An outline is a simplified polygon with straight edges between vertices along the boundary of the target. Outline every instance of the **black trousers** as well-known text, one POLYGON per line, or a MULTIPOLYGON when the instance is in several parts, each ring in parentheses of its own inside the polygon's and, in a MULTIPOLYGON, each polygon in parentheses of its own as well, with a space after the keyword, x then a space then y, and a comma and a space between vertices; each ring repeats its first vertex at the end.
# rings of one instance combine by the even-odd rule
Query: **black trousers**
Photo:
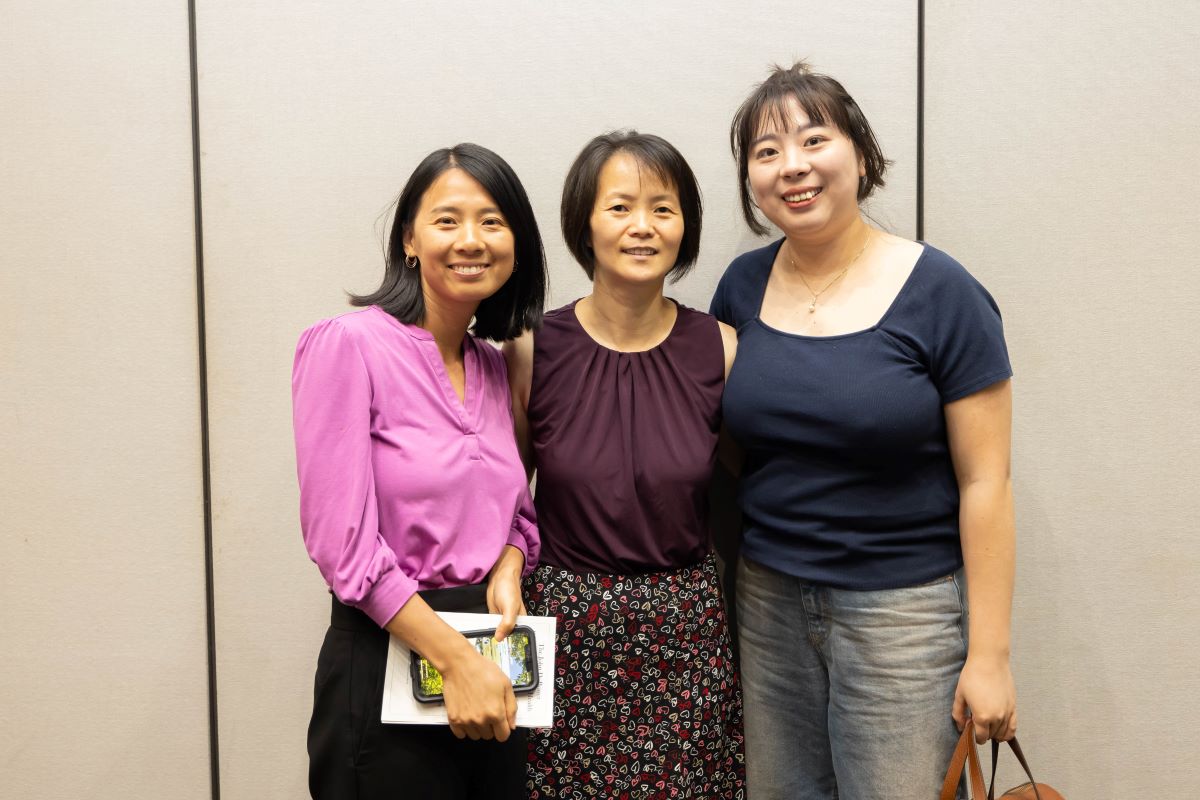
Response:
MULTIPOLYGON (((524 730, 515 730, 506 742, 458 740, 446 726, 382 724, 380 720, 388 635, 363 613, 334 599, 329 627, 319 655, 315 683, 313 712, 308 731, 309 787, 313 800, 475 800, 523 800, 528 797, 525 769, 527 752, 524 730)), ((486 589, 483 585, 421 592, 431 606, 440 611, 486 611, 486 589)))

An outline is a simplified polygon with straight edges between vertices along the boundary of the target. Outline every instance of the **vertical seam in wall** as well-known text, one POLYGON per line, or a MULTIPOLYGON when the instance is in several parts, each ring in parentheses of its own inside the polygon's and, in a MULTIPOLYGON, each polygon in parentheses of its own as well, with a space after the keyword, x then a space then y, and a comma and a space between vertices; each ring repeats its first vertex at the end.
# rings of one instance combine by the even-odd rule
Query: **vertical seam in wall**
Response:
POLYGON ((924 79, 925 75, 925 7, 924 0, 917 0, 917 107, 916 132, 916 240, 924 241, 924 115, 925 93, 924 79))
POLYGON ((198 71, 195 0, 188 0, 189 49, 195 253, 198 348, 199 393, 202 475, 205 581, 210 770, 211 797, 216 800, 220 797, 215 630, 215 617, 211 495, 210 447, 208 401, 204 266, 199 118, 198 71))

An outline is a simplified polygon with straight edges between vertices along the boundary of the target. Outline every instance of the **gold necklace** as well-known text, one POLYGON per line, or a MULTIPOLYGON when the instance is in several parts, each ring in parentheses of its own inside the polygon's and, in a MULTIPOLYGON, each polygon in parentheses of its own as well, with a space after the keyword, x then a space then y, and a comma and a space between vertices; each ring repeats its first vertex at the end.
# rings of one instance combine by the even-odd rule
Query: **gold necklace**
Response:
POLYGON ((821 295, 827 291, 842 278, 846 275, 848 271, 864 253, 872 238, 872 234, 869 230, 867 236, 862 246, 853 258, 849 260, 836 276, 827 283, 823 288, 818 291, 813 290, 796 264, 793 251, 789 243, 789 260, 795 272, 800 278, 803 284, 812 296, 808 310, 810 314, 815 313, 817 303, 821 295))

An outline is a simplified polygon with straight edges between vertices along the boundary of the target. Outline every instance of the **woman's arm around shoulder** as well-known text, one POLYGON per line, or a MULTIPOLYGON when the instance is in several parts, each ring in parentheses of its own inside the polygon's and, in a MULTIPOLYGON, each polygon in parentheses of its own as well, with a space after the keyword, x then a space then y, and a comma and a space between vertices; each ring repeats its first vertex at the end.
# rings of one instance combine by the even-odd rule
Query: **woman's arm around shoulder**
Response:
POLYGON ((512 401, 512 408, 517 445, 528 476, 532 476, 533 462, 527 413, 531 388, 534 347, 534 332, 527 331, 518 338, 504 343, 502 350, 507 364, 508 377, 512 401))
POLYGON ((724 353, 724 376, 727 381, 735 359, 738 341, 736 330, 731 326, 723 322, 718 321, 719 328, 721 334, 724 353))
POLYGON ((961 399, 945 404, 945 413, 950 449, 960 494, 960 534, 968 592, 969 620, 968 655, 955 693, 953 717, 961 730, 968 713, 974 717, 978 741, 1011 739, 1015 735, 1017 722, 1015 688, 1009 660, 1011 611, 1015 566, 1015 533, 1011 480, 1011 380, 1002 380, 961 399))
MULTIPOLYGON (((718 458, 722 466, 735 478, 740 474, 743 458, 743 454, 728 432, 726 427, 722 425, 718 442, 718 458)), ((718 321, 724 352, 724 374, 727 381, 735 359, 738 341, 736 330, 731 326, 723 322, 718 321)))

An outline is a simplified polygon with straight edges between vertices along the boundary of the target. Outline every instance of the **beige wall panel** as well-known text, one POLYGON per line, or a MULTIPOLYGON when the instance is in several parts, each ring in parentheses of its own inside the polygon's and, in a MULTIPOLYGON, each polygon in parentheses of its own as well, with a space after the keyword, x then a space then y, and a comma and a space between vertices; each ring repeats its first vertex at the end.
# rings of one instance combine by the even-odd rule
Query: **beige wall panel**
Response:
POLYGON ((281 13, 278 3, 200 1, 198 13, 212 424, 220 734, 224 799, 301 797, 306 767, 304 744, 315 659, 329 610, 323 584, 300 542, 290 422, 289 374, 296 337, 308 323, 346 309, 343 289, 368 290, 382 275, 380 247, 388 205, 417 161, 431 149, 468 139, 489 146, 509 159, 528 188, 542 228, 551 267, 553 303, 560 304, 587 292, 587 282, 560 242, 557 212, 561 183, 570 162, 588 138, 607 129, 629 125, 668 137, 688 157, 703 187, 707 208, 702 254, 695 273, 671 291, 687 304, 705 308, 720 273, 733 255, 757 245, 739 223, 727 130, 733 110, 770 62, 805 57, 844 80, 873 119, 896 166, 888 190, 873 208, 876 217, 904 234, 913 234, 916 7, 913 3, 857 2, 807 10, 791 0, 698 6, 693 2, 515 2, 493 7, 389 2, 301 4, 281 13))
POLYGON ((209 798, 206 647, 187 23, 186 4, 125 1, 101 4, 5 2, 0 44, 0 276, 0 544, 3 663, 0 667, 0 794, 7 798, 209 798))
POLYGON ((1021 736, 1036 768, 1070 797, 1179 796, 1193 792, 1200 741, 1193 715, 1200 702, 1196 663, 1200 654, 1200 542, 1196 537, 1200 506, 1200 428, 1195 411, 1200 382, 1194 335, 1200 316, 1198 205, 1193 184, 1200 153, 1200 72, 1194 54, 1200 30, 1200 5, 1191 2, 1034 4, 993 1, 964 4, 941 1, 928 3, 926 237, 959 257, 995 294, 1004 312, 1016 377, 1014 468, 1020 554, 1013 655, 1019 692, 1021 736))

